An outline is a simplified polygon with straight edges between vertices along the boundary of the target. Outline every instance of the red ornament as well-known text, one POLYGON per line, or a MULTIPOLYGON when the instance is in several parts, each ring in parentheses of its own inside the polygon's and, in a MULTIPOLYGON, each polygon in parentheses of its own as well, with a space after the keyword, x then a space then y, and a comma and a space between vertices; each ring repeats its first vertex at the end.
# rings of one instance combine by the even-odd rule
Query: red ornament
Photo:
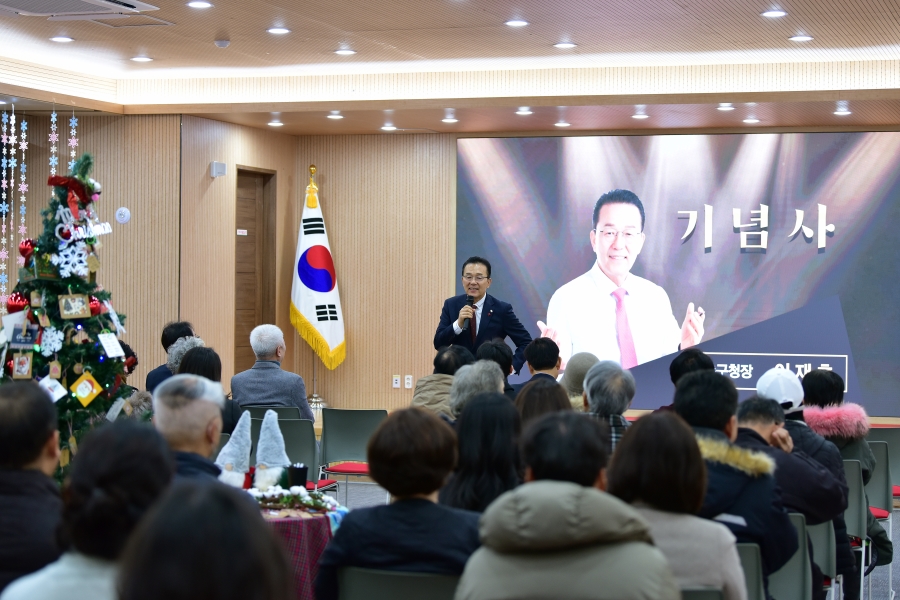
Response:
POLYGON ((7 310, 9 314, 23 311, 31 303, 19 292, 14 292, 7 298, 7 310))
POLYGON ((6 371, 7 374, 11 375, 13 371, 14 359, 10 358, 10 359, 6 361, 5 367, 6 371))
POLYGON ((96 316, 100 314, 101 310, 101 305, 99 300, 95 297, 91 295, 89 302, 90 311, 92 316, 96 316))
POLYGON ((19 244, 19 251, 22 257, 24 257, 26 262, 27 263, 33 254, 35 246, 35 241, 32 239, 23 239, 19 244))
POLYGON ((67 227, 60 230, 59 236, 65 240, 69 240, 70 239, 72 234, 69 228, 67 227))

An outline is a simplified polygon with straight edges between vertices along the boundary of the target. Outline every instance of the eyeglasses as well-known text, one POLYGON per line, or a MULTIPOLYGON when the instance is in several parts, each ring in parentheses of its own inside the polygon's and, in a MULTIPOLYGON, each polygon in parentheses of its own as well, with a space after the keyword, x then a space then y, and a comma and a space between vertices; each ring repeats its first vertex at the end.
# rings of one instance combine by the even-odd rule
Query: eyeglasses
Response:
POLYGON ((490 278, 480 275, 475 276, 469 275, 465 275, 461 278, 466 282, 470 282, 474 281, 478 283, 481 283, 490 278))
POLYGON ((594 230, 600 235, 604 241, 611 242, 621 235, 622 239, 627 243, 635 240, 640 236, 640 232, 632 230, 622 231, 618 231, 611 229, 604 229, 602 230, 594 230))

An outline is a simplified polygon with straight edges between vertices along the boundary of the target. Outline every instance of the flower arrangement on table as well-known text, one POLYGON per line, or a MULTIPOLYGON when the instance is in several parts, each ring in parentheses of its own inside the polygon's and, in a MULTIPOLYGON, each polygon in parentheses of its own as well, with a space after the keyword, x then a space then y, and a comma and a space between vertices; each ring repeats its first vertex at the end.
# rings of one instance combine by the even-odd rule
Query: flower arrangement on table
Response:
POLYGON ((334 511, 342 508, 335 499, 319 491, 309 491, 299 486, 293 486, 288 489, 284 489, 279 484, 263 491, 253 487, 247 492, 260 503, 261 508, 277 510, 284 509, 299 509, 317 513, 325 513, 334 511))

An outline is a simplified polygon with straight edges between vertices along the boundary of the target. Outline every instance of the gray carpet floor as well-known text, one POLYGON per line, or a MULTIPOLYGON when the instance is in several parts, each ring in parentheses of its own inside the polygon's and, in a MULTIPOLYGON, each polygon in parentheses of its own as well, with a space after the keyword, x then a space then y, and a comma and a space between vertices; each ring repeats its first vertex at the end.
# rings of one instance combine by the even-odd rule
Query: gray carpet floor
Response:
MULTIPOLYGON (((359 508, 386 503, 386 491, 375 483, 356 483, 351 481, 349 486, 341 485, 338 491, 330 493, 341 503, 351 508, 359 508)), ((876 568, 871 575, 872 581, 872 598, 879 600, 890 600, 888 588, 888 566, 876 568)), ((900 590, 900 558, 895 551, 893 565, 893 588, 895 592, 900 590)), ((900 509, 894 512, 892 538, 896 544, 900 537, 900 509)), ((868 591, 868 580, 866 586, 866 595, 868 591)))

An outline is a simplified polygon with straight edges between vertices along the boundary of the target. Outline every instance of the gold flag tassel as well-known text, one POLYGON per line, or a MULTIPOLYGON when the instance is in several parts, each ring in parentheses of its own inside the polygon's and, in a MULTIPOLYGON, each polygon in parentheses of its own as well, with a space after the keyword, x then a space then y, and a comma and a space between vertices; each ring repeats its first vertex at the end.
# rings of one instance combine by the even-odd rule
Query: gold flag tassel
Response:
POLYGON ((317 208, 318 204, 317 195, 318 191, 318 187, 314 179, 317 170, 315 165, 309 165, 309 184, 306 190, 306 206, 312 209, 317 208))

